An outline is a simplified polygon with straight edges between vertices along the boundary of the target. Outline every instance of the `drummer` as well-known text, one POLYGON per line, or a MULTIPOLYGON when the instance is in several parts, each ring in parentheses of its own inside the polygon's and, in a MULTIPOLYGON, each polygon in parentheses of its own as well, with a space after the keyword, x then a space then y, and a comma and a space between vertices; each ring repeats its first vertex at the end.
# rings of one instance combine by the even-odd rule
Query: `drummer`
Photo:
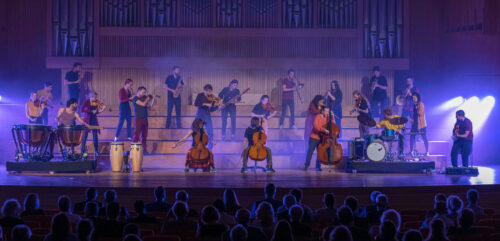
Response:
POLYGON ((75 124, 75 119, 88 128, 90 127, 90 125, 84 121, 76 111, 78 106, 78 100, 74 98, 70 98, 67 102, 65 107, 59 109, 56 119, 58 126, 74 126, 75 124))
POLYGON ((30 99, 26 104, 26 116, 28 119, 30 124, 43 124, 42 115, 43 112, 46 107, 45 105, 38 100, 38 96, 36 92, 32 92, 34 93, 31 93, 30 99))
POLYGON ((386 130, 393 130, 395 133, 395 135, 398 135, 398 151, 400 156, 403 155, 404 147, 404 138, 402 134, 400 133, 400 129, 404 127, 404 125, 397 125, 391 124, 390 120, 395 118, 399 118, 401 116, 395 115, 394 116, 391 108, 387 108, 383 110, 384 116, 384 117, 377 126, 377 128, 383 128, 386 130))

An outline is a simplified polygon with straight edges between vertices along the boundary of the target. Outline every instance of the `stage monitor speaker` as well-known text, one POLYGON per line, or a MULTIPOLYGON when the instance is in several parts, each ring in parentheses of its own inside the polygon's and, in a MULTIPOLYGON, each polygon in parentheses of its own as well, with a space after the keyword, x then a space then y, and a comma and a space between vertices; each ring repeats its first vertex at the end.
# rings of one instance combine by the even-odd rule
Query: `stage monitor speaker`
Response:
POLYGON ((364 159, 364 139, 360 138, 356 138, 355 140, 349 141, 349 159, 356 160, 364 159))
POLYGON ((478 168, 474 167, 446 167, 445 172, 446 175, 461 175, 474 176, 478 176, 479 174, 478 168))

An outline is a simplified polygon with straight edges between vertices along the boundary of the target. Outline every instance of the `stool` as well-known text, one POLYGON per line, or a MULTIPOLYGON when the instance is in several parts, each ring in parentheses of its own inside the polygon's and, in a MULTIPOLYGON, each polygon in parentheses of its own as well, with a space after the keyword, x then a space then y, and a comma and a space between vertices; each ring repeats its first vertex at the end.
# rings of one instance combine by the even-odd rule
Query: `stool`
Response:
POLYGON ((249 170, 253 170, 255 172, 258 170, 263 170, 261 171, 266 172, 266 168, 262 167, 257 165, 258 162, 261 162, 257 160, 254 160, 254 166, 248 167, 246 168, 249 170))

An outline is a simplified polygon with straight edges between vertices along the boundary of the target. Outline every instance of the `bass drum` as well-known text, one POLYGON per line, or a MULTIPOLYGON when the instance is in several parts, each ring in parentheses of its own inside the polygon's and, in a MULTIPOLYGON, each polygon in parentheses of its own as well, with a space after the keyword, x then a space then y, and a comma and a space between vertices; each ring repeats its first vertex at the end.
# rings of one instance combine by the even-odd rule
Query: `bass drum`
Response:
POLYGON ((382 161, 385 159, 387 153, 386 148, 383 142, 379 140, 375 140, 369 144, 366 149, 366 156, 369 160, 377 162, 382 161))

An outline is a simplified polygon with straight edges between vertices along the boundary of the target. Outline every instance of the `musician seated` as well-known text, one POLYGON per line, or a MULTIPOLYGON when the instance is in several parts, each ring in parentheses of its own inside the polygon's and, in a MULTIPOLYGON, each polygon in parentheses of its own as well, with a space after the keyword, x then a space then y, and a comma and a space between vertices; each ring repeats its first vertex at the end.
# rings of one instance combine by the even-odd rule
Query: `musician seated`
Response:
POLYGON ((56 117, 56 120, 58 124, 58 126, 74 126, 75 124, 75 119, 77 120, 88 128, 90 128, 90 125, 85 122, 80 116, 76 110, 77 110, 78 104, 78 100, 74 98, 70 98, 67 102, 65 107, 60 108, 56 117))
POLYGON ((32 92, 34 93, 31 93, 30 99, 26 104, 26 116, 28 119, 30 124, 43 124, 42 115, 43 112, 46 107, 47 106, 38 99, 38 95, 36 92, 32 92))
MULTIPOLYGON (((252 117, 251 120, 251 125, 246 129, 243 143, 244 149, 242 153, 243 161, 243 166, 241 170, 241 173, 245 173, 247 170, 247 164, 249 156, 250 147, 254 145, 253 136, 256 133, 260 132, 264 133, 264 130, 261 125, 261 120, 257 117, 252 117)), ((272 168, 272 158, 271 149, 267 147, 264 147, 266 151, 267 154, 266 159, 267 160, 266 171, 275 173, 274 172, 276 171, 272 168)))
POLYGON ((384 114, 384 117, 377 126, 377 128, 383 128, 386 130, 393 130, 398 137, 398 140, 399 154, 402 155, 404 150, 404 137, 401 133, 400 130, 405 126, 403 125, 397 125, 391 124, 390 120, 395 119, 393 118, 398 118, 401 116, 395 115, 394 115, 391 108, 387 108, 383 110, 384 114))

